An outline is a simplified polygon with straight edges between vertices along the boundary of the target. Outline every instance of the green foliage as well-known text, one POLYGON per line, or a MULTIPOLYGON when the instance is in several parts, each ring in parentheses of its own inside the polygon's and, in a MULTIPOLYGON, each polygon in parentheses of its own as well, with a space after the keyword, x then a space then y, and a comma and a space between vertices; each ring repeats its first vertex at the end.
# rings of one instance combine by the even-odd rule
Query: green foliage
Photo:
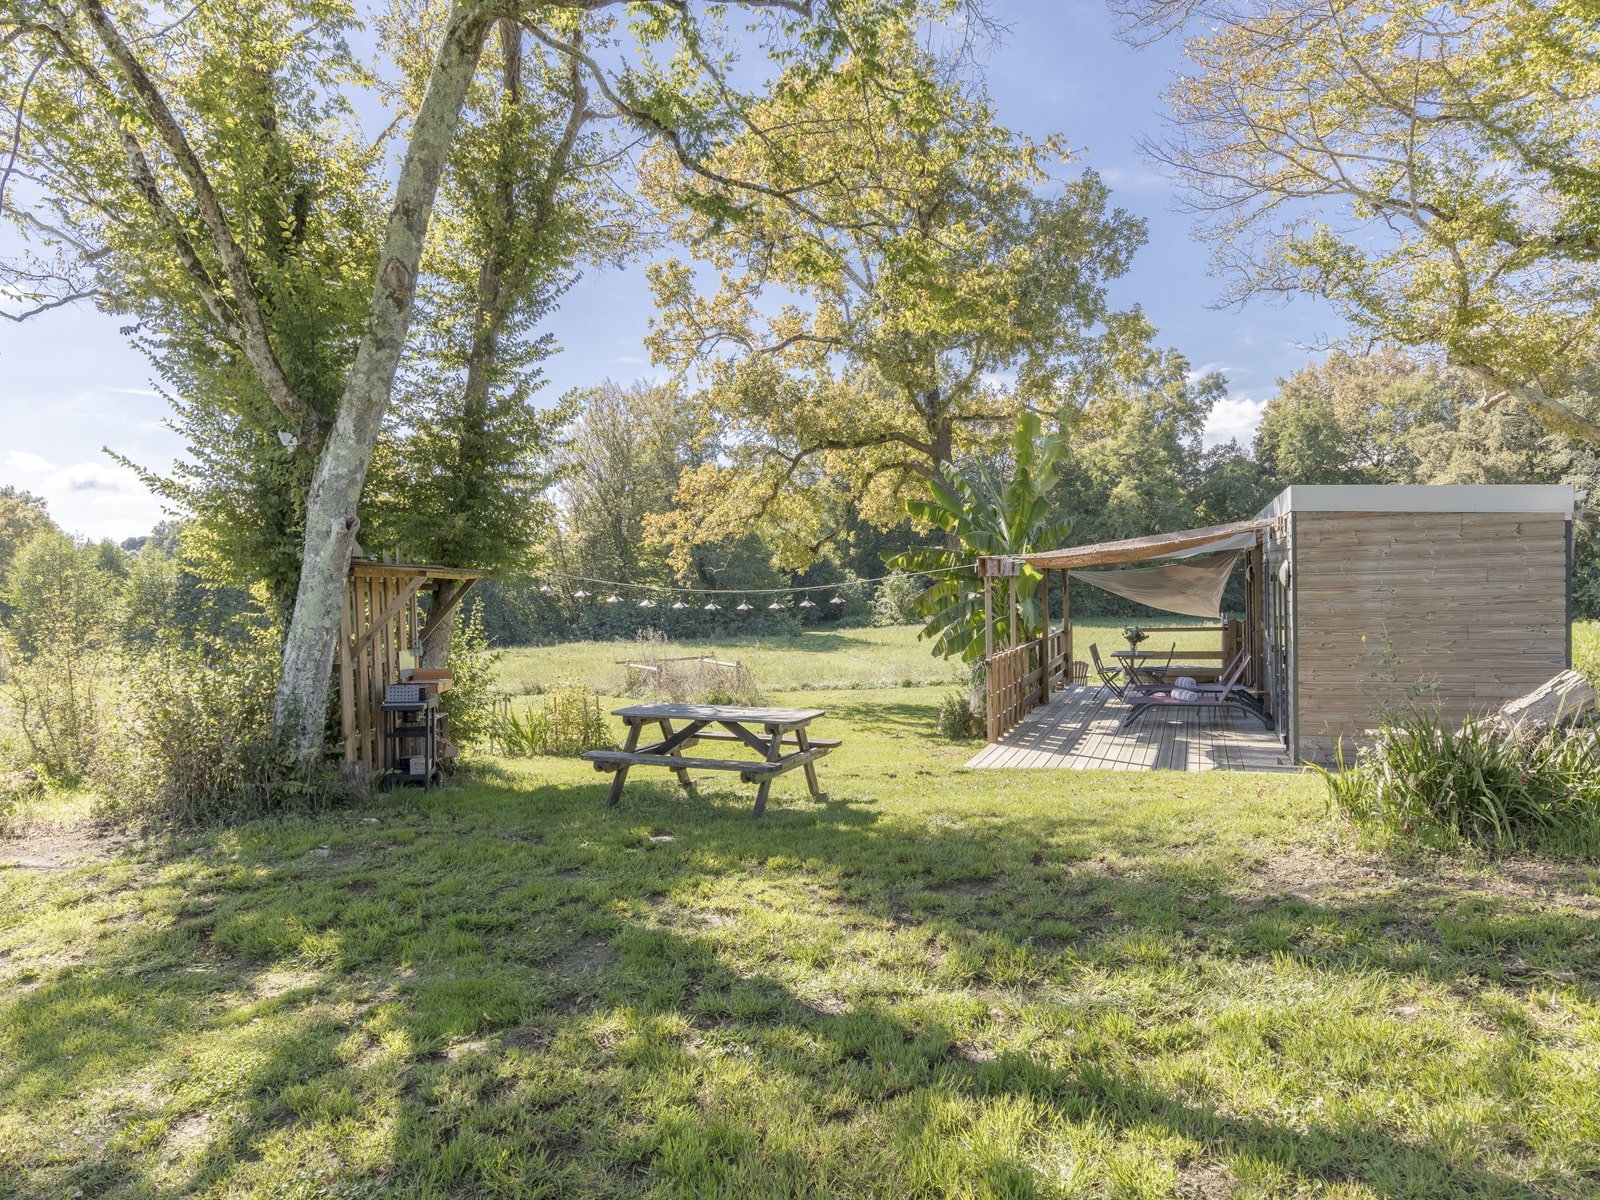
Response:
POLYGON ((912 622, 919 614, 918 599, 923 587, 916 577, 901 570, 895 570, 876 587, 871 604, 871 624, 876 627, 900 625, 912 622))
POLYGON ((39 497, 10 485, 0 486, 0 580, 4 579, 17 552, 40 531, 60 532, 54 521, 50 518, 45 501, 39 497))
POLYGON ((936 727, 939 736, 952 740, 969 740, 985 733, 984 720, 981 714, 974 709, 971 691, 956 690, 948 693, 940 700, 937 712, 936 727))
POLYGON ((643 186, 661 202, 687 203, 675 231, 702 269, 672 258, 649 269, 660 318, 649 341, 656 360, 706 380, 703 424, 724 452, 684 475, 672 520, 660 529, 682 571, 693 548, 764 521, 780 563, 804 566, 829 542, 854 506, 863 519, 888 529, 903 519, 902 502, 962 455, 989 452, 1023 403, 1054 408, 1075 363, 1095 356, 1110 324, 1145 328, 1141 317, 1108 311, 1106 283, 1123 274, 1144 236, 1143 222, 1111 204, 1105 183, 1091 171, 1063 181, 1052 179, 1051 161, 1065 156, 1063 139, 1030 140, 1001 125, 981 81, 919 45, 915 12, 881 16, 872 54, 853 53, 826 76, 787 72, 746 116, 749 128, 711 160, 714 176, 687 170, 669 154, 654 155, 644 164, 643 186))
POLYGON ((121 582, 106 566, 102 547, 76 544, 49 528, 36 533, 15 555, 0 594, 10 614, 0 633, 0 656, 5 660, 5 689, 33 765, 59 781, 76 781, 93 762, 113 668, 113 611, 121 582))
MULTIPOLYGON (((956 655, 971 663, 983 655, 984 614, 980 595, 983 584, 974 572, 973 559, 978 556, 1013 555, 1062 546, 1073 530, 1072 520, 1057 516, 1053 496, 1059 478, 1058 465, 1067 447, 1063 434, 1044 435, 1038 415, 1024 412, 1011 440, 1010 478, 1003 483, 989 464, 978 461, 962 469, 946 468, 944 484, 929 484, 930 499, 906 501, 906 512, 944 532, 952 544, 942 548, 913 549, 888 557, 885 564, 897 570, 934 573, 915 601, 917 613, 927 622, 920 636, 934 639, 933 653, 946 657, 956 655)), ((1039 592, 1044 575, 1025 564, 1016 582, 1019 641, 1039 637, 1045 618, 1039 592)), ((1008 605, 1000 605, 995 615, 995 637, 1006 642, 1012 635, 1008 605)))
POLYGON ((248 642, 215 644, 204 651, 166 647, 134 661, 122 678, 115 722, 106 724, 94 774, 104 816, 120 821, 186 826, 246 820, 270 813, 313 810, 330 804, 340 794, 330 768, 315 762, 308 764, 273 740, 271 719, 278 669, 277 638, 264 628, 248 642))
POLYGON ((1442 6, 1423 0, 1345 3, 1328 0, 1258 0, 1237 4, 1128 0, 1123 6, 1163 27, 1193 22, 1186 45, 1190 63, 1169 92, 1177 134, 1157 152, 1186 178, 1199 209, 1213 216, 1202 232, 1215 247, 1218 266, 1233 280, 1228 300, 1306 292, 1330 301, 1361 337, 1429 347, 1473 374, 1490 396, 1514 397, 1532 406, 1553 430, 1600 443, 1594 364, 1600 325, 1600 277, 1593 239, 1600 196, 1594 165, 1600 145, 1594 107, 1600 89, 1591 10, 1585 3, 1502 3, 1478 0, 1442 6))
POLYGON ((1600 729, 1502 729, 1488 721, 1470 722, 1458 729, 1444 725, 1434 713, 1412 708, 1380 728, 1372 745, 1361 749, 1353 766, 1319 770, 1328 788, 1328 803, 1358 824, 1400 839, 1417 838, 1448 847, 1462 841, 1486 846, 1529 848, 1593 856, 1600 853, 1600 729))
POLYGON ((495 685, 504 651, 492 648, 485 632, 480 606, 469 601, 452 641, 447 666, 453 671, 453 686, 440 696, 440 708, 449 719, 452 741, 463 746, 479 745, 490 736, 494 719, 495 685))
POLYGON ((596 692, 586 684, 573 680, 564 680, 546 695, 539 706, 530 705, 522 714, 508 708, 495 740, 508 756, 571 756, 586 750, 606 747, 612 744, 609 724, 596 692))
POLYGON ((1464 379, 1391 348, 1360 356, 1339 351, 1279 382, 1278 393, 1267 403, 1255 440, 1255 457, 1280 488, 1297 484, 1406 483, 1426 481, 1428 470, 1419 460, 1419 436, 1427 431, 1451 429, 1476 400, 1464 379))

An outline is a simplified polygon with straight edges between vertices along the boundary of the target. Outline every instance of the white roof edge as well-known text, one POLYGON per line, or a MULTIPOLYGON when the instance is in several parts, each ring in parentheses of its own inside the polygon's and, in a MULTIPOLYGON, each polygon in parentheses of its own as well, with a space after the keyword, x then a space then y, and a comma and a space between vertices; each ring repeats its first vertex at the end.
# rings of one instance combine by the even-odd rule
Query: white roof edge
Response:
POLYGON ((1449 512, 1548 513, 1572 516, 1575 505, 1575 490, 1568 484, 1548 485, 1296 485, 1283 490, 1257 516, 1270 520, 1292 511, 1311 512, 1449 512))

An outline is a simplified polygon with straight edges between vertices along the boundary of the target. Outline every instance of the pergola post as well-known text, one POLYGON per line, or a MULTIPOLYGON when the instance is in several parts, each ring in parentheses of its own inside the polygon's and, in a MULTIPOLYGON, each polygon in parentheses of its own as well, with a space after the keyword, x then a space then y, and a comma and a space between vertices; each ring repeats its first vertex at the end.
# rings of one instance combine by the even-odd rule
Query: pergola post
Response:
POLYGON ((1070 613, 1070 579, 1068 571, 1064 569, 1059 572, 1061 579, 1061 587, 1063 598, 1063 628, 1064 688, 1073 684, 1073 664, 1074 660, 1072 627, 1070 613))
POLYGON ((1049 584, 1050 572, 1046 570, 1041 573, 1041 627, 1039 661, 1041 676, 1038 689, 1039 703, 1043 705, 1048 704, 1051 693, 1052 663, 1050 653, 1051 632, 1049 612, 1049 584))
POLYGON ((991 577, 985 569, 985 565, 981 559, 979 565, 983 571, 984 633, 984 655, 986 739, 990 744, 996 741, 997 719, 996 701, 991 664, 993 653, 993 611, 991 577))

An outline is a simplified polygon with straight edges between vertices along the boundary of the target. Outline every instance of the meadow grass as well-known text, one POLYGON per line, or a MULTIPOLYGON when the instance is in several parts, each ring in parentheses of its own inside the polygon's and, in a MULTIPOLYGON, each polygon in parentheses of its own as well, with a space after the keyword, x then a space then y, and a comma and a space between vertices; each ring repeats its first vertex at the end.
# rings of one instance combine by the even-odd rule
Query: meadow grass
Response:
POLYGON ((1371 856, 1325 820, 1320 782, 1292 775, 966 771, 972 748, 930 737, 941 687, 784 692, 769 699, 827 708, 814 731, 845 743, 819 766, 829 801, 811 802, 797 773, 778 780, 766 819, 750 821, 751 789, 719 775, 691 801, 660 773, 639 772, 616 810, 603 808, 605 778, 572 759, 493 761, 443 792, 397 794, 317 819, 281 819, 188 836, 110 843, 64 827, 0 849, 27 862, 0 872, 0 1196, 834 1197, 1589 1197, 1600 1188, 1600 883, 1586 866, 1371 856))

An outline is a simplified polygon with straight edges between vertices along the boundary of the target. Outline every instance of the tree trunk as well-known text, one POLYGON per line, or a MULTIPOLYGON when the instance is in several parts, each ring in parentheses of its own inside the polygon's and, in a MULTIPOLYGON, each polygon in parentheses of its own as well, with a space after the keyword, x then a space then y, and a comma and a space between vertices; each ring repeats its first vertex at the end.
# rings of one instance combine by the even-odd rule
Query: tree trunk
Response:
MULTIPOLYGON (((419 647, 419 666, 426 668, 442 668, 447 667, 453 640, 453 634, 456 624, 456 614, 452 613, 419 647)), ((456 587, 455 581, 440 580, 434 582, 430 589, 430 612, 438 612, 456 587)))
POLYGON ((403 348, 413 308, 415 280, 437 190, 489 24, 479 0, 459 0, 454 4, 417 118, 397 183, 364 334, 342 396, 335 421, 318 459, 307 500, 303 564, 293 615, 285 642, 275 710, 275 732, 303 755, 321 747, 332 665, 353 545, 359 525, 357 508, 403 348))

